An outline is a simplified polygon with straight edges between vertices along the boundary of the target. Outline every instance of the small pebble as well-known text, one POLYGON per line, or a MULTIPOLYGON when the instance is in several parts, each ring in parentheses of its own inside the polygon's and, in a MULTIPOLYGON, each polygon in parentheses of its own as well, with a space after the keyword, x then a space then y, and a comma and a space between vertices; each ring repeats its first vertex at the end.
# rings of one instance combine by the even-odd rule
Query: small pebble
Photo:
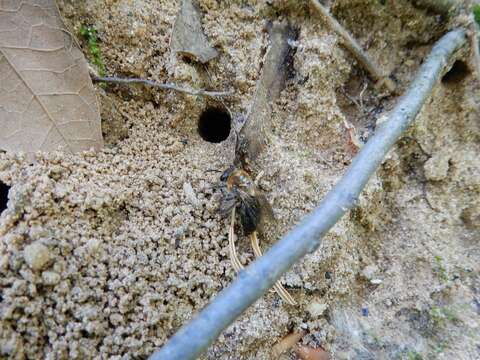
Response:
POLYGON ((24 258, 29 267, 34 270, 40 270, 46 266, 50 259, 50 254, 48 248, 44 245, 38 242, 36 242, 26 246, 24 250, 24 258))
POLYGON ((89 239, 86 244, 88 249, 90 253, 94 254, 98 252, 100 249, 101 245, 101 241, 97 239, 93 238, 91 239, 89 239))
POLYGON ((197 207, 200 205, 200 201, 198 200, 194 191, 190 183, 187 182, 183 184, 183 189, 186 199, 192 206, 197 207))
POLYGON ((374 277, 375 273, 379 272, 378 271, 378 267, 375 265, 368 265, 370 266, 366 266, 362 271, 362 275, 367 279, 372 280, 374 277))
POLYGON ((51 271, 44 271, 42 274, 43 283, 46 285, 55 285, 59 283, 61 278, 59 274, 55 272, 51 271))
POLYGON ((425 162, 424 167, 425 176, 428 180, 433 181, 440 181, 446 178, 448 174, 449 162, 450 158, 445 154, 443 153, 433 154, 433 156, 425 162))
POLYGON ((328 306, 324 303, 313 301, 307 306, 307 310, 310 314, 311 316, 315 318, 320 316, 324 313, 328 306))

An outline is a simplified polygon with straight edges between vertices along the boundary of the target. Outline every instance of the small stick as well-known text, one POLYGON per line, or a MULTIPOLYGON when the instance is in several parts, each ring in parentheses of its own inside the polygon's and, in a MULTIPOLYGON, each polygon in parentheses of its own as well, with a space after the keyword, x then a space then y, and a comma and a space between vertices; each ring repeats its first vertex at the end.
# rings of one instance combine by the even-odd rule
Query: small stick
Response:
POLYGON ((172 90, 192 95, 206 96, 213 97, 222 97, 231 95, 234 93, 231 91, 209 91, 201 89, 196 90, 192 89, 183 88, 173 84, 164 83, 160 83, 156 81, 147 79, 137 78, 130 78, 108 77, 103 77, 92 75, 92 81, 97 82, 115 83, 124 84, 141 84, 154 87, 168 90, 172 90))
POLYGON ((371 60, 358 43, 338 22, 318 0, 311 0, 312 4, 315 8, 323 17, 331 29, 339 36, 343 39, 343 44, 352 54, 360 64, 372 77, 376 81, 378 85, 384 85, 390 93, 394 93, 396 88, 395 84, 384 71, 381 70, 378 65, 371 60))
POLYGON ((359 98, 361 110, 363 110, 364 106, 363 101, 363 97, 364 93, 366 90, 368 86, 368 82, 365 82, 363 88, 360 93, 359 96, 359 98))
MULTIPOLYGON (((278 280, 273 286, 276 291, 281 298, 287 303, 291 305, 297 305, 296 301, 293 298, 278 280)), ((259 245, 258 237, 256 232, 253 232, 250 236, 251 243, 254 253, 257 258, 262 256, 263 255, 259 245)))

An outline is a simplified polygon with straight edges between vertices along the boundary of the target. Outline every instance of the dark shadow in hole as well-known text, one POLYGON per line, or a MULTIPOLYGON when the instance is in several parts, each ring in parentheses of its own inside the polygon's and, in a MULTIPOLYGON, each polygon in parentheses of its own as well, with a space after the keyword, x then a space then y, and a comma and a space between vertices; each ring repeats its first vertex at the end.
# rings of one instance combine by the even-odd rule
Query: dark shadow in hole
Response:
POLYGON ((185 55, 181 55, 180 57, 181 61, 182 61, 187 64, 191 65, 195 63, 195 62, 192 56, 185 55))
POLYGON ((457 59, 449 71, 442 77, 442 83, 448 85, 457 83, 461 81, 466 77, 469 75, 470 71, 467 65, 464 61, 458 60, 457 59))
POLYGON ((208 142, 215 143, 219 143, 227 139, 230 133, 231 127, 231 117, 227 110, 217 107, 209 107, 203 111, 199 118, 198 123, 198 132, 202 139, 208 142))
POLYGON ((7 185, 0 181, 0 213, 4 211, 7 207, 8 199, 8 193, 10 189, 10 186, 7 185))

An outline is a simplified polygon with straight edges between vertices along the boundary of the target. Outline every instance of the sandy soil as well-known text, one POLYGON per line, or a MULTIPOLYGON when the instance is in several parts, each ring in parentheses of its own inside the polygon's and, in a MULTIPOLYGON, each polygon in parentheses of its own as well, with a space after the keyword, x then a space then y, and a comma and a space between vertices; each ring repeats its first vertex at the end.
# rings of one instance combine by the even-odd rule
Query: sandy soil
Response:
MULTIPOLYGON (((107 145, 102 152, 73 155, 39 153, 31 166, 23 156, 0 153, 0 180, 11 187, 7 209, 0 215, 0 357, 33 359, 146 358, 235 277, 227 252, 227 222, 218 215, 217 174, 206 169, 224 170, 233 160, 233 136, 219 144, 206 143, 197 133, 197 118, 206 107, 218 105, 213 100, 144 88, 97 87, 102 108, 103 130, 107 145)), ((291 331, 305 329, 304 344, 324 347, 336 359, 480 359, 480 156, 480 92, 465 51, 460 53, 452 74, 439 84, 415 123, 392 152, 366 188, 357 208, 335 226, 319 248, 285 275, 283 282, 299 304, 296 308, 284 304, 274 292, 268 293, 224 332, 203 359, 271 359, 270 347, 291 331)), ((356 150, 345 125, 352 124, 363 141, 373 132, 376 123, 397 101, 375 89, 336 38, 308 8, 291 1, 200 1, 205 32, 220 54, 205 70, 175 58, 169 51, 169 40, 179 1, 62 1, 58 3, 68 25, 77 32, 82 23, 97 27, 104 60, 108 74, 147 77, 195 87, 235 90, 235 96, 225 102, 237 124, 250 108, 267 36, 263 31, 267 19, 287 19, 301 30, 294 60, 295 73, 273 108, 269 146, 257 164, 265 173, 259 184, 272 203, 277 220, 261 240, 264 250, 290 228, 323 197, 344 172, 356 150)), ((337 0, 332 6, 333 13, 365 47, 370 55, 394 75, 403 90, 434 42, 454 24, 403 1, 337 0)), ((238 248, 245 265, 254 257, 246 241, 238 248)))

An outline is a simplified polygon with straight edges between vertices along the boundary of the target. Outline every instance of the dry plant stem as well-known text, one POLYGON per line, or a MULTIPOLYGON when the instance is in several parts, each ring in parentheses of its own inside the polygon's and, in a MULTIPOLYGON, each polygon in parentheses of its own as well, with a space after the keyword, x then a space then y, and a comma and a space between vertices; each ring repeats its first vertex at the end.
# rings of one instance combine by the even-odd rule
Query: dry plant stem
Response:
POLYGON ((119 84, 141 84, 158 88, 168 90, 173 90, 179 92, 185 93, 191 95, 205 96, 212 97, 223 97, 228 96, 234 93, 230 91, 209 91, 201 89, 196 90, 192 89, 183 88, 173 84, 160 83, 156 81, 147 79, 137 78, 128 78, 110 77, 106 77, 92 76, 92 80, 95 82, 118 83, 119 84))
POLYGON ((235 208, 233 208, 231 216, 231 221, 229 229, 229 233, 228 237, 229 241, 229 249, 230 257, 232 264, 233 267, 236 273, 237 273, 244 268, 240 261, 236 252, 235 243, 234 225, 235 223, 235 208))
MULTIPOLYGON (((240 272, 244 267, 241 263, 236 252, 235 243, 234 225, 235 221, 235 208, 232 211, 228 237, 229 241, 229 252, 232 265, 236 273, 240 272)), ((277 281, 274 286, 274 288, 277 292, 280 297, 286 302, 291 305, 296 305, 295 300, 291 296, 283 287, 279 281, 277 281)), ((259 246, 258 239, 256 232, 254 232, 250 237, 253 250, 256 257, 262 256, 261 250, 259 246)))
POLYGON ((293 229, 279 241, 272 246, 268 252, 240 272, 236 280, 225 289, 189 323, 183 327, 159 350, 150 357, 154 360, 187 360, 197 358, 219 335, 229 325, 272 286, 291 266, 305 255, 314 251, 320 246, 322 238, 348 210, 354 207, 361 192, 372 175, 380 165, 395 143, 414 120, 440 78, 453 55, 466 41, 465 30, 459 29, 450 32, 441 38, 434 46, 429 56, 423 63, 409 89, 390 113, 387 120, 378 125, 376 132, 363 147, 352 162, 346 173, 315 210, 307 216, 293 229))
MULTIPOLYGON (((280 282, 281 281, 277 281, 273 286, 276 291, 281 298, 287 303, 291 305, 297 305, 296 301, 293 298, 283 286, 280 282)), ((250 237, 251 243, 254 253, 254 255, 258 258, 262 256, 263 255, 260 247, 258 239, 257 232, 253 232, 249 237, 250 237)))
POLYGON ((371 60, 358 43, 338 22, 318 0, 311 0, 311 2, 314 7, 322 16, 328 25, 336 34, 342 38, 343 44, 352 54, 360 64, 372 77, 377 83, 385 85, 389 92, 393 93, 396 88, 395 84, 388 76, 385 72, 380 69, 378 65, 371 60))

